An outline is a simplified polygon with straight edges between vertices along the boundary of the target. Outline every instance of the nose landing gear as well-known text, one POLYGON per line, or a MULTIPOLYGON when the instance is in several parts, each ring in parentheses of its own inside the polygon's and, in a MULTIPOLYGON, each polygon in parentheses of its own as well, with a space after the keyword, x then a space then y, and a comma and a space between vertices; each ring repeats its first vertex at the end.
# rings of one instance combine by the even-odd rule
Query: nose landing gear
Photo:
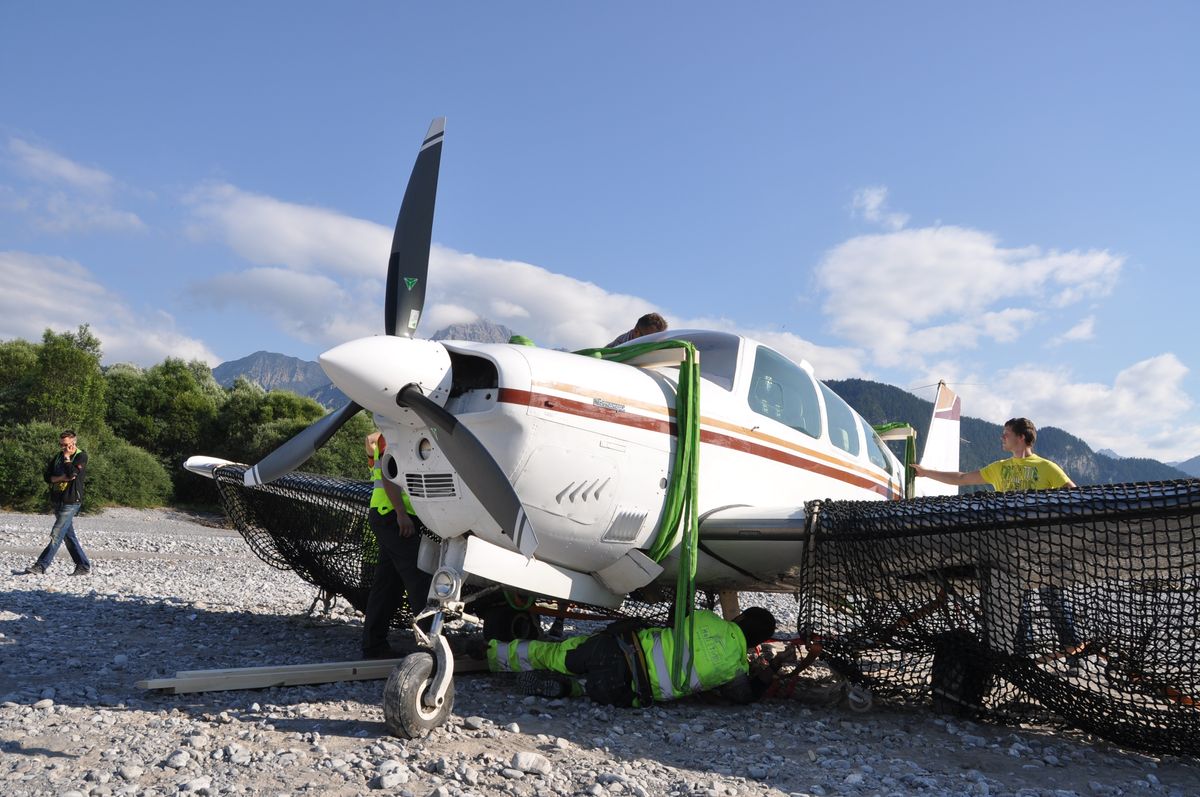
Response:
POLYGON ((439 566, 433 577, 429 595, 429 607, 412 620, 415 637, 432 650, 410 654, 391 673, 384 687, 383 704, 385 723, 389 731, 400 738, 421 739, 446 721, 452 711, 454 700, 454 656, 444 632, 444 622, 465 616, 461 593, 464 575, 462 566, 466 543, 460 538, 442 542, 439 566), (425 633, 417 623, 432 617, 429 633, 425 633))

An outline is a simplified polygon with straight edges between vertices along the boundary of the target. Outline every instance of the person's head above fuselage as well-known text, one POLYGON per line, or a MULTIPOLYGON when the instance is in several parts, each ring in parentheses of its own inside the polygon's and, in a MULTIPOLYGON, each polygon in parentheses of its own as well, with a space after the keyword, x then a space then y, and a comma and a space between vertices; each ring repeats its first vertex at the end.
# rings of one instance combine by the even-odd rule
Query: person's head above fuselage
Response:
POLYGON ((635 326, 635 330, 638 337, 664 331, 669 327, 666 321, 659 313, 648 313, 639 318, 635 326))

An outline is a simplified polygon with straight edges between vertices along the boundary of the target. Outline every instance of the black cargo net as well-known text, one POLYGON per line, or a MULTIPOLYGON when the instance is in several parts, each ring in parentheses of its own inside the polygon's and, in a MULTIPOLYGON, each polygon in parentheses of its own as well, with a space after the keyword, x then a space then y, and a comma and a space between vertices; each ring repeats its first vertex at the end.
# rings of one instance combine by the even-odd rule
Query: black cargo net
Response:
POLYGON ((1019 493, 986 493, 902 502, 813 501, 807 505, 811 535, 799 629, 821 641, 822 656, 835 671, 881 697, 931 703, 942 712, 1006 719, 1057 719, 1113 741, 1150 752, 1200 755, 1200 532, 1200 480, 1019 493))
MULTIPOLYGON (((372 484, 367 482, 293 472, 268 483, 248 490, 243 483, 244 465, 227 465, 216 469, 214 474, 223 508, 254 552, 266 563, 279 569, 295 571, 300 577, 329 594, 341 596, 360 611, 364 611, 378 561, 378 548, 367 520, 372 484)), ((397 622, 407 625, 412 619, 405 604, 398 613, 397 622)))
MULTIPOLYGON (((1131 747, 1153 752, 1200 755, 1200 529, 1200 480, 1026 493, 986 493, 902 502, 811 501, 808 505, 810 536, 797 628, 809 651, 843 678, 870 689, 877 701, 933 706, 941 712, 1006 721, 1057 720, 1131 747)), ((366 519, 372 484, 295 472, 252 490, 243 487, 244 466, 224 466, 214 472, 224 508, 255 553, 274 568, 289 569, 327 593, 342 596, 360 611, 364 609, 379 555, 366 519)), ((539 601, 533 611, 547 617, 603 622, 618 617, 637 617, 653 624, 669 624, 670 601, 626 602, 618 612, 550 600, 539 601)), ((521 610, 531 605, 525 596, 506 594, 508 605, 521 610)), ((696 604, 713 608, 715 595, 701 593, 696 604)), ((407 626, 412 618, 403 607, 395 622, 407 626)))

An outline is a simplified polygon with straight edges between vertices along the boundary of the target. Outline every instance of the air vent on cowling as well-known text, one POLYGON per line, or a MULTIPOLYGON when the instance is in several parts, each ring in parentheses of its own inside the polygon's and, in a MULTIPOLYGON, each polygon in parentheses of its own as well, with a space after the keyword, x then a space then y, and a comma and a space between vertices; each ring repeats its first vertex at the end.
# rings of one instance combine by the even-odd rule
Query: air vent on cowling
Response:
POLYGON ((631 542, 637 537, 647 516, 644 512, 631 512, 626 510, 617 512, 609 528, 603 536, 603 542, 631 542))
POLYGON ((456 498, 454 479, 453 473, 405 473, 407 492, 413 497, 426 499, 447 498, 456 498))

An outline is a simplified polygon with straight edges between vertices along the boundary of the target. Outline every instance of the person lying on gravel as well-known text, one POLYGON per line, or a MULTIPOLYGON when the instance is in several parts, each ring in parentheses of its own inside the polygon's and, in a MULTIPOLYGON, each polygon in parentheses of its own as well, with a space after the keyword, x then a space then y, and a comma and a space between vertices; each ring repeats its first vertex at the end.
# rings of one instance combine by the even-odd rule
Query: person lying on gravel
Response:
POLYGON ((534 640, 488 641, 472 654, 485 654, 491 672, 517 672, 521 691, 553 698, 585 694, 595 702, 620 707, 644 706, 718 688, 733 682, 745 682, 745 689, 733 690, 745 700, 755 699, 765 691, 766 683, 749 677, 748 652, 772 637, 777 622, 770 612, 759 607, 750 607, 729 622, 710 611, 698 610, 694 613, 694 646, 684 661, 690 660, 688 682, 678 689, 672 681, 670 669, 677 645, 687 645, 686 640, 677 640, 673 628, 639 628, 629 621, 618 621, 596 635, 572 637, 560 642, 543 642, 534 640))

